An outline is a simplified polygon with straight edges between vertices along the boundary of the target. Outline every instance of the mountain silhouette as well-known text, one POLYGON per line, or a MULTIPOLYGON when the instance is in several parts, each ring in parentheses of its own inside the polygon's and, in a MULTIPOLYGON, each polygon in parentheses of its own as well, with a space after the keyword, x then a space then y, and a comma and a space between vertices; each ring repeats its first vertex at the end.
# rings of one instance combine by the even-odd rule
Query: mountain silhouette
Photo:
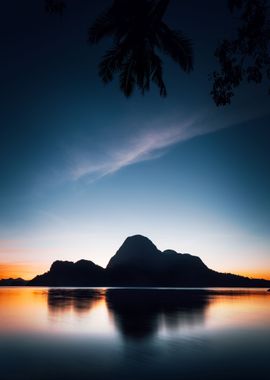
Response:
POLYGON ((168 286, 183 285, 187 286, 194 285, 198 285, 202 278, 208 274, 209 270, 205 264, 198 257, 187 254, 179 254, 172 250, 167 250, 163 252, 159 251, 155 245, 147 238, 139 235, 127 238, 116 254, 112 257, 107 266, 109 276, 113 283, 117 283, 121 285, 146 286, 168 286))
POLYGON ((228 286, 268 286, 269 282, 262 280, 253 280, 245 277, 229 274, 219 273, 208 268, 199 257, 188 254, 184 254, 178 253, 172 250, 166 250, 162 252, 146 237, 138 235, 127 238, 121 247, 111 259, 106 268, 110 279, 113 284, 123 286, 163 286, 196 287, 209 286, 213 287, 228 286))
POLYGON ((81 260, 75 263, 68 261, 55 261, 52 265, 49 271, 41 275, 36 276, 33 280, 29 281, 28 285, 49 286, 103 286, 106 281, 106 274, 105 269, 97 265, 90 261, 85 260, 81 260))
POLYGON ((161 251, 146 237, 140 235, 136 235, 127 238, 119 249, 109 262, 105 269, 88 260, 81 260, 75 263, 66 261, 57 261, 53 263, 49 271, 42 275, 37 276, 29 282, 29 285, 42 286, 136 286, 143 287, 147 286, 162 287, 269 287, 270 281, 259 279, 252 279, 232 274, 222 273, 217 272, 208 268, 199 257, 188 254, 183 254, 170 250, 161 251))
POLYGON ((23 286, 27 284, 29 282, 21 278, 12 279, 14 278, 10 278, 8 279, 0 279, 0 286, 23 286))

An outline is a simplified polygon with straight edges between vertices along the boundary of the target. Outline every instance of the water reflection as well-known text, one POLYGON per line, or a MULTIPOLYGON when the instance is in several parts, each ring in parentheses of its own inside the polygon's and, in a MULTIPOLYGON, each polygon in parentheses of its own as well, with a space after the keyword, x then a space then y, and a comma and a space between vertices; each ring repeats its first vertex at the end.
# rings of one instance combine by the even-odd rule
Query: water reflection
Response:
POLYGON ((177 289, 173 290, 159 289, 109 289, 105 290, 101 289, 49 289, 47 295, 48 310, 50 314, 61 313, 65 314, 69 311, 74 311, 78 314, 85 313, 96 307, 99 302, 103 301, 109 313, 110 318, 118 332, 126 339, 144 339, 152 337, 164 327, 171 330, 178 329, 182 326, 195 326, 203 323, 205 318, 205 313, 209 303, 209 298, 207 293, 202 290, 186 291, 177 289))
POLYGON ((73 309, 77 313, 83 313, 88 312, 104 297, 104 293, 102 290, 90 289, 49 289, 47 293, 47 301, 50 314, 51 313, 64 313, 71 309, 73 309))
POLYGON ((142 379, 153 380, 176 379, 194 380, 207 379, 237 380, 244 379, 262 379, 270 373, 269 353, 270 349, 270 293, 264 290, 206 289, 199 290, 163 289, 90 289, 2 288, 0 292, 0 342, 1 380, 73 380, 77 378, 81 380, 142 379))
POLYGON ((139 339, 151 337, 158 332, 163 325, 167 328, 172 329, 178 328, 183 324, 195 325, 203 323, 204 319, 205 311, 208 305, 208 300, 204 292, 187 292, 179 290, 162 290, 146 289, 142 290, 114 289, 109 289, 106 293, 106 300, 108 308, 111 314, 116 326, 124 337, 128 338, 139 339))

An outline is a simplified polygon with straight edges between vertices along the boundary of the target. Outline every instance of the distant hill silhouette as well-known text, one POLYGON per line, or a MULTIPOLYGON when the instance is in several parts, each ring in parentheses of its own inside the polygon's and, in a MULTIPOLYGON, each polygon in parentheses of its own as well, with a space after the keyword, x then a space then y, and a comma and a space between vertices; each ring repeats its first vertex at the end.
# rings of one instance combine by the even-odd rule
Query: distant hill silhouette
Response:
POLYGON ((85 260, 81 260, 75 263, 68 261, 55 261, 52 265, 49 271, 41 275, 36 276, 34 279, 29 282, 29 285, 48 286, 79 286, 83 287, 92 286, 104 286, 105 283, 107 283, 106 276, 107 278, 105 269, 97 265, 90 261, 85 260))
POLYGON ((210 269, 204 264, 200 258, 189 254, 184 254, 178 253, 172 250, 166 250, 162 252, 146 237, 138 235, 127 238, 123 244, 111 259, 105 269, 88 260, 81 260, 75 263, 66 261, 55 261, 48 272, 38 276, 29 282, 29 285, 42 286, 138 286, 180 287, 269 287, 270 281, 258 279, 253 279, 231 274, 220 273, 210 269))
POLYGON ((23 286, 27 285, 28 281, 21 279, 23 278, 19 278, 13 279, 14 278, 11 278, 7 279, 1 279, 0 282, 0 286, 23 286))

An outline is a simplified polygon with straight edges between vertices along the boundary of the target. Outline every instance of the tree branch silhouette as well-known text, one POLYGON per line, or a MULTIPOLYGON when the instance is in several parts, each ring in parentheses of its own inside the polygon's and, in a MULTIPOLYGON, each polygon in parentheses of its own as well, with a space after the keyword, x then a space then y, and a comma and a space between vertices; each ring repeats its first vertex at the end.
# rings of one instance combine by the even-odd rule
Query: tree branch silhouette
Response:
MULTIPOLYGON (((150 90, 150 81, 158 86, 161 96, 167 96, 167 90, 163 78, 163 62, 158 53, 162 52, 172 58, 184 72, 190 72, 193 68, 193 54, 191 41, 181 32, 172 30, 162 20, 171 0, 113 0, 111 6, 100 14, 89 29, 89 43, 96 44, 108 36, 113 39, 112 47, 104 54, 99 65, 99 76, 105 84, 111 82, 118 74, 120 90, 128 97, 133 93, 135 88, 139 88, 142 94, 150 90)), ((239 23, 235 39, 223 39, 214 52, 219 68, 209 75, 213 85, 210 93, 217 106, 224 106, 230 104, 237 88, 244 82, 262 83, 270 80, 270 54, 269 50, 270 30, 268 0, 228 0, 228 6, 233 18, 237 16, 239 23)), ((66 7, 66 0, 45 0, 46 11, 51 14, 62 14, 66 7)))
POLYGON ((236 38, 230 40, 224 39, 216 49, 215 54, 219 64, 220 69, 212 73, 213 87, 211 93, 213 99, 217 106, 222 106, 230 104, 236 88, 244 81, 257 83, 261 83, 263 79, 270 80, 270 56, 269 52, 270 30, 270 21, 268 17, 268 10, 267 1, 263 0, 229 0, 229 7, 232 14, 239 16, 239 25, 236 38))

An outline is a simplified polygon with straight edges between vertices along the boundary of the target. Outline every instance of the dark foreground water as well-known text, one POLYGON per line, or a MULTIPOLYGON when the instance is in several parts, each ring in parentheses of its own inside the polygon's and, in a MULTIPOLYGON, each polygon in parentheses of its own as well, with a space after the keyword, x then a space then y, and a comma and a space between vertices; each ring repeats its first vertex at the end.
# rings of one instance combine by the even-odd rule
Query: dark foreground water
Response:
POLYGON ((0 380, 64 380, 151 379, 184 379, 257 379, 270 378, 270 293, 265 290, 217 289, 169 289, 74 289, 20 288, 0 288, 0 380))

